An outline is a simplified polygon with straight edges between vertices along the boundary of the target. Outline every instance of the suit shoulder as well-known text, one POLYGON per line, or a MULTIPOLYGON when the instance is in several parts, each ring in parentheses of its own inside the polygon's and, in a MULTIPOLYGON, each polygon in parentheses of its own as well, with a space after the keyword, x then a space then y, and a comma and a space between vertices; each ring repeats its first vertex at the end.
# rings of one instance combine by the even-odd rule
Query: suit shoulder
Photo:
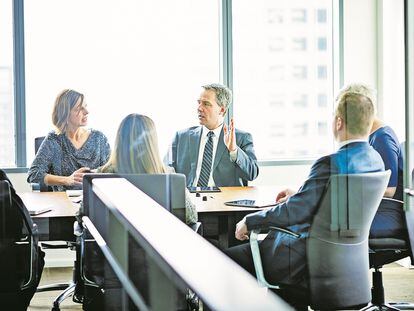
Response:
POLYGON ((186 135, 187 134, 199 128, 199 126, 194 126, 192 127, 191 127, 177 131, 176 134, 178 136, 186 135))
POLYGON ((252 136, 251 133, 247 132, 248 131, 241 130, 237 128, 235 130, 237 136, 237 134, 247 136, 252 136))

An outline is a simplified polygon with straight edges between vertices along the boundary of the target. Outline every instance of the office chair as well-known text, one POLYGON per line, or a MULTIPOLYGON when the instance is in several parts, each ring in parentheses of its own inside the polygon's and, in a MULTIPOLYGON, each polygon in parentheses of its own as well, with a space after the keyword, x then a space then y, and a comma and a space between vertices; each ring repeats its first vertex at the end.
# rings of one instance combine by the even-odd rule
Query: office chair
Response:
MULTIPOLYGON (((33 191, 37 191, 44 192, 53 191, 53 188, 49 186, 42 182, 40 183, 31 183, 32 192, 33 191)), ((35 155, 36 155, 42 143, 45 138, 45 136, 39 136, 41 137, 36 137, 34 141, 35 155)))
MULTIPOLYGON (((306 247, 308 273, 308 289, 288 288, 269 284, 264 276, 257 238, 258 230, 253 230, 250 236, 250 243, 258 282, 262 286, 277 290, 285 290, 287 301, 295 305, 298 300, 304 298, 307 305, 314 309, 323 309, 328 310, 341 309, 368 304, 371 299, 369 288, 369 276, 368 239, 370 226, 387 185, 391 171, 373 173, 342 175, 332 175, 320 202, 319 208, 312 222, 306 247)), ((285 228, 272 228, 301 239, 300 235, 285 228)), ((307 310, 307 306, 299 305, 299 307, 307 310)))
MULTIPOLYGON (((407 231, 405 237, 401 238, 379 238, 369 239, 369 245, 370 251, 369 255, 370 259, 370 268, 374 269, 372 276, 372 299, 370 305, 363 309, 364 311, 369 310, 414 310, 414 303, 385 303, 382 275, 381 269, 383 265, 394 262, 406 257, 410 257, 411 261, 411 264, 414 264, 414 257, 413 253, 414 247, 414 211, 411 210, 404 213, 407 231)), ((403 209, 404 202, 392 199, 384 198, 381 203, 381 205, 393 205, 403 209)))
MULTIPOLYGON (((95 210, 99 207, 97 203, 99 200, 92 191, 92 180, 95 178, 112 178, 121 177, 126 179, 184 222, 185 222, 185 176, 181 174, 85 174, 83 182, 83 197, 84 199, 80 215, 78 219, 81 229, 82 225, 81 217, 85 215, 89 217, 98 229, 106 222, 101 219, 99 213, 95 210)), ((104 275, 111 275, 109 271, 104 270, 104 260, 99 258, 100 251, 98 247, 94 247, 95 243, 84 229, 78 237, 80 248, 80 274, 84 287, 85 296, 84 303, 84 309, 88 308, 93 303, 93 297, 103 292, 104 282, 104 275), (95 260, 93 264, 89 262, 95 260)), ((201 222, 190 226, 193 230, 201 234, 202 230, 201 222)), ((94 305, 93 309, 99 309, 101 305, 98 306, 94 305)), ((156 225, 156 220, 153 224, 156 225)), ((132 275, 137 274, 132 272, 132 275)))
POLYGON ((13 206, 10 186, 9 182, 5 180, 0 180, 0 243, 0 298, 1 308, 5 307, 10 310, 25 310, 29 303, 27 295, 24 295, 24 291, 36 288, 39 279, 38 254, 38 232, 36 224, 33 223, 27 210, 23 207, 13 206))

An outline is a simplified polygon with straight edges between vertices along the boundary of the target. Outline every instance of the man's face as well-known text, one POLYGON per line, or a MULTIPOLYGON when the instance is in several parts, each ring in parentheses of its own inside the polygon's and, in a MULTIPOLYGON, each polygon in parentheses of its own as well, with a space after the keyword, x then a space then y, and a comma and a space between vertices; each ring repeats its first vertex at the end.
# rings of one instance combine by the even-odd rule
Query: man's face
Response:
POLYGON ((208 129, 213 130, 219 126, 223 121, 224 116, 225 112, 225 108, 218 105, 214 91, 210 90, 203 90, 198 100, 198 110, 197 108, 199 123, 202 125, 206 126, 208 129))

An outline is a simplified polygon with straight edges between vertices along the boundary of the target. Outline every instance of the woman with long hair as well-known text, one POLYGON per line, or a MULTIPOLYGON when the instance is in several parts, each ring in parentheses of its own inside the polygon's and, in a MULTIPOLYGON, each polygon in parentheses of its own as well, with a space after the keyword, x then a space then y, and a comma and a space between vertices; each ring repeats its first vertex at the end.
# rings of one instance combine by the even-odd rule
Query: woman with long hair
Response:
MULTIPOLYGON (((152 119, 144 115, 136 114, 130 114, 124 118, 119 127, 116 138, 114 149, 108 162, 102 167, 97 170, 98 172, 111 173, 136 174, 157 174, 168 173, 162 162, 159 152, 157 135, 155 125, 152 119)), ((190 201, 186 189, 186 223, 191 224, 197 222, 197 213, 194 204, 190 201)))

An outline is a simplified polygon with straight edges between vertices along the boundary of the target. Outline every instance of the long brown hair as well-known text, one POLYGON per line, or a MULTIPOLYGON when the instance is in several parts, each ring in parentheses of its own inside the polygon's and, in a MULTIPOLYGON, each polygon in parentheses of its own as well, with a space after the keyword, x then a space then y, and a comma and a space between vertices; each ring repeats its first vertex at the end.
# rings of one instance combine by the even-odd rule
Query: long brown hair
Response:
POLYGON ((110 159, 106 165, 102 168, 102 173, 111 169, 119 173, 142 174, 146 173, 150 174, 161 173, 165 173, 165 169, 159 154, 157 134, 154 123, 150 117, 138 114, 131 114, 124 118, 119 127, 116 138, 115 146, 110 159))

